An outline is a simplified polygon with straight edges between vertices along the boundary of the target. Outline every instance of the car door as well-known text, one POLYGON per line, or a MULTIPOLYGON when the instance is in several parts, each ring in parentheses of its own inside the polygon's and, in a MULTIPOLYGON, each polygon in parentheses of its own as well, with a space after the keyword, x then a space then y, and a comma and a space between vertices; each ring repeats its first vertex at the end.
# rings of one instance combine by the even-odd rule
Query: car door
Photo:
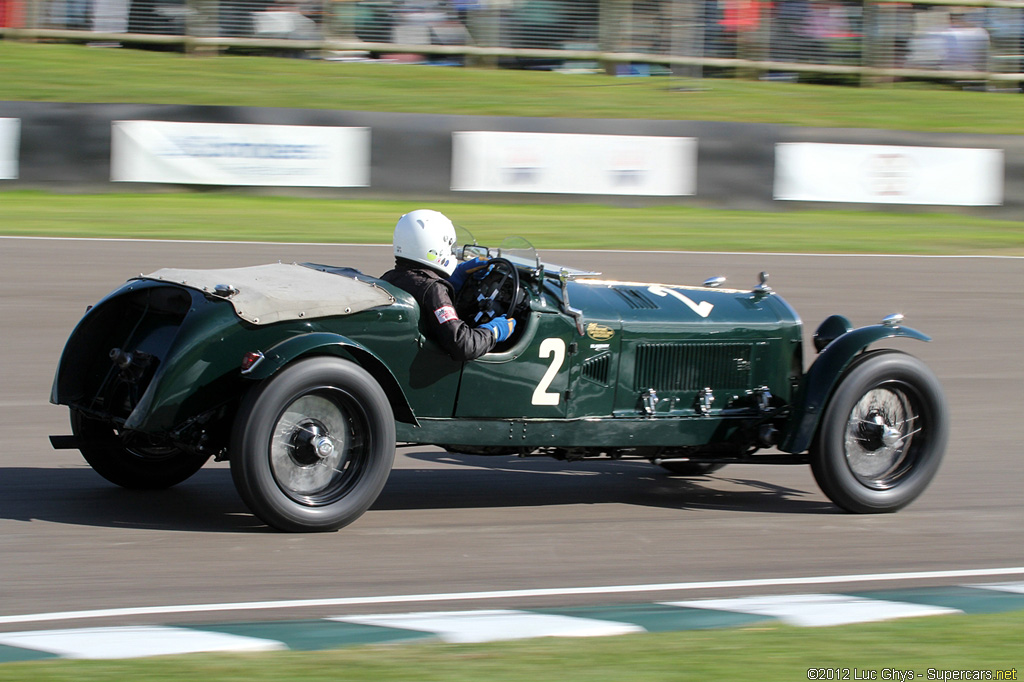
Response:
POLYGON ((566 416, 571 363, 570 350, 576 331, 573 323, 562 314, 534 310, 525 321, 525 328, 512 347, 488 354, 464 364, 458 395, 455 416, 459 418, 562 418, 566 416))

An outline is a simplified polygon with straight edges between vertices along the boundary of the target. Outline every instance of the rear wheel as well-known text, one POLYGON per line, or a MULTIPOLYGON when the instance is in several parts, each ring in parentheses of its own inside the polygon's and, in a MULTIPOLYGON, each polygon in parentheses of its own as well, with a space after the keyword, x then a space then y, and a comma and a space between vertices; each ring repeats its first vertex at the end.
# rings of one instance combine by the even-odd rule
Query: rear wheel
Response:
POLYGON ((354 521, 374 502, 387 480, 394 459, 395 429, 391 406, 383 390, 367 372, 354 363, 337 358, 319 357, 299 361, 258 387, 241 406, 232 441, 231 472, 240 496, 260 519, 281 531, 333 531, 354 521))
POLYGON ((875 513, 896 511, 916 499, 928 485, 939 467, 948 440, 947 409, 940 383, 923 362, 905 353, 894 351, 877 351, 866 356, 847 371, 826 409, 811 454, 812 471, 820 487, 833 502, 847 511, 858 513, 875 513))
POLYGON ((77 410, 71 409, 71 425, 73 434, 82 441, 80 452, 93 469, 107 480, 122 487, 134 489, 159 489, 173 486, 191 477, 205 464, 210 456, 186 452, 176 448, 151 442, 142 434, 121 434, 109 423, 89 417, 77 410))

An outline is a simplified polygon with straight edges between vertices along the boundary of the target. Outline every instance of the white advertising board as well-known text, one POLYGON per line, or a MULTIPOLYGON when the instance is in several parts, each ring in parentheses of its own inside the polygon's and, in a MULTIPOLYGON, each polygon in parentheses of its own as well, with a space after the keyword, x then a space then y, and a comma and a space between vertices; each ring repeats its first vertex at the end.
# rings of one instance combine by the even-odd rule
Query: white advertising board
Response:
POLYGON ((0 118, 0 180, 10 180, 17 179, 19 175, 20 119, 8 118, 0 118))
POLYGON ((114 121, 112 125, 111 180, 115 182, 135 182, 240 186, 353 187, 369 186, 370 160, 370 132, 368 128, 237 124, 147 121, 114 121))
POLYGON ((1003 150, 983 149, 808 143, 781 143, 776 145, 774 195, 777 200, 895 204, 978 206, 1001 205, 1003 198, 1004 172, 1003 150))
POLYGON ((693 138, 613 135, 537 133, 486 131, 461 131, 453 133, 453 148, 451 190, 456 191, 551 193, 609 195, 669 196, 694 195, 696 188, 697 139, 693 138))

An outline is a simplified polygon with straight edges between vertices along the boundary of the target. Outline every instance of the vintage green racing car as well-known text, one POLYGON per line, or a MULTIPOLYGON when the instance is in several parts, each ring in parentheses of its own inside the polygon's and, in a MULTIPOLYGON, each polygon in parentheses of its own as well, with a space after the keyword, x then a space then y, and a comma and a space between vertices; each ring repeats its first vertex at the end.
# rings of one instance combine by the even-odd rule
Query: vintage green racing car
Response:
POLYGON ((607 281, 592 273, 542 263, 527 241, 514 237, 491 249, 466 238, 459 255, 489 258, 490 267, 462 287, 455 304, 461 318, 479 324, 504 313, 517 320, 513 336, 474 362, 457 362, 423 334, 417 303, 401 289, 352 269, 307 263, 210 270, 162 270, 130 280, 88 310, 64 346, 50 401, 70 408, 72 436, 50 436, 54 448, 77 448, 100 476, 127 488, 172 487, 197 472, 209 458, 228 459, 236 488, 253 513, 270 526, 289 531, 326 531, 350 524, 372 505, 388 479, 397 444, 434 444, 452 452, 482 455, 549 456, 568 461, 595 458, 646 460, 678 475, 704 475, 732 463, 809 464, 822 490, 837 506, 854 513, 893 512, 917 498, 935 475, 947 443, 947 409, 940 383, 919 359, 899 351, 871 346, 890 337, 929 338, 903 325, 899 314, 857 329, 839 314, 823 320, 813 337, 817 358, 804 369, 801 318, 766 282, 741 290, 723 288, 720 277, 696 286, 607 281))

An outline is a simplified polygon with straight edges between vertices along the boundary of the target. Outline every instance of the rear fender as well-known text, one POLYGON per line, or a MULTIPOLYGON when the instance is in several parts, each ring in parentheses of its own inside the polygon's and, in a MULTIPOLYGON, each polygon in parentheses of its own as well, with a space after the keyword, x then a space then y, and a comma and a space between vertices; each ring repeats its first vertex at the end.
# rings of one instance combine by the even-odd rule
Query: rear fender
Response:
POLYGON ((781 451, 792 453, 802 453, 808 449, 826 405, 843 374, 858 354, 870 345, 886 338, 906 337, 928 342, 932 339, 926 335, 910 328, 880 324, 863 327, 849 331, 839 336, 823 349, 818 357, 805 374, 800 388, 794 401, 785 441, 778 447, 781 451))
POLYGON ((314 355, 331 355, 352 360, 372 375, 378 382, 389 398, 396 420, 417 425, 417 420, 399 383, 392 372, 380 358, 369 350, 344 336, 325 332, 315 332, 292 337, 262 352, 264 356, 242 374, 245 378, 256 381, 263 381, 273 376, 282 368, 296 360, 314 355))

